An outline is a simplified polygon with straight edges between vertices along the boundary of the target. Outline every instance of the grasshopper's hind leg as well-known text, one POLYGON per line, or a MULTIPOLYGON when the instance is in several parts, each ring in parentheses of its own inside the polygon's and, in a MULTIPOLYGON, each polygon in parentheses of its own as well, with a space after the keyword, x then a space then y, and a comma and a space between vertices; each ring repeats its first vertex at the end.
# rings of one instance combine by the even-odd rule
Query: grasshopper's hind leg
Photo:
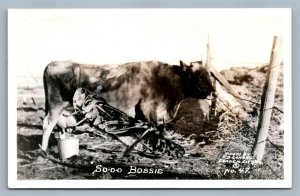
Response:
POLYGON ((155 131, 156 129, 152 127, 149 128, 144 132, 143 133, 134 143, 127 147, 123 154, 123 158, 125 156, 129 156, 130 153, 134 147, 136 145, 149 133, 155 131))

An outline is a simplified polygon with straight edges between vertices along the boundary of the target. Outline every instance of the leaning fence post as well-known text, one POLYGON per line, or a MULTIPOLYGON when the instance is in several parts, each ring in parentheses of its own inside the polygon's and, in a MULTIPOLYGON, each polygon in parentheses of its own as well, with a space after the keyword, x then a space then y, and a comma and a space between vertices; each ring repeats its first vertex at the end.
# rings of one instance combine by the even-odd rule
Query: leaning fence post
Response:
POLYGON ((274 105, 275 94, 280 67, 280 54, 281 48, 282 38, 274 35, 273 45, 270 60, 267 76, 266 82, 264 88, 263 94, 261 100, 260 116, 258 124, 256 139, 254 144, 252 153, 256 160, 260 162, 264 156, 266 141, 268 137, 268 133, 272 111, 273 103, 274 105))

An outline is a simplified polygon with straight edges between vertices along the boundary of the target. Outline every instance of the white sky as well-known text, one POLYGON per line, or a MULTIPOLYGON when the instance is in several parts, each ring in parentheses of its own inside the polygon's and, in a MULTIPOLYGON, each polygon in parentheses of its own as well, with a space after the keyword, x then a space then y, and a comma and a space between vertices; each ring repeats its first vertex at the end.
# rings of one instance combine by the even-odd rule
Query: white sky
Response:
POLYGON ((159 60, 178 65, 179 60, 183 60, 187 63, 201 59, 203 55, 208 33, 210 35, 211 51, 214 58, 213 64, 219 69, 231 66, 252 66, 269 61, 273 37, 275 35, 281 35, 289 39, 291 29, 287 29, 289 22, 289 9, 283 9, 93 9, 71 10, 44 9, 36 10, 9 10, 9 66, 14 66, 18 75, 30 75, 41 76, 46 65, 53 60, 72 60, 83 63, 108 64, 144 60, 159 60))

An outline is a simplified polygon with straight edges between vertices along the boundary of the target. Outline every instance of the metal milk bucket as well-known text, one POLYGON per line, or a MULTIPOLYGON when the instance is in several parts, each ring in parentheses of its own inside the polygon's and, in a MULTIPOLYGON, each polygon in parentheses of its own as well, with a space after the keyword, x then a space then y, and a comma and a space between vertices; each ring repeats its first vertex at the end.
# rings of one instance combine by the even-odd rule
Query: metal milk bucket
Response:
POLYGON ((66 159, 75 155, 78 155, 79 153, 79 138, 73 137, 68 137, 64 138, 60 138, 58 141, 58 148, 61 160, 62 159, 66 159))

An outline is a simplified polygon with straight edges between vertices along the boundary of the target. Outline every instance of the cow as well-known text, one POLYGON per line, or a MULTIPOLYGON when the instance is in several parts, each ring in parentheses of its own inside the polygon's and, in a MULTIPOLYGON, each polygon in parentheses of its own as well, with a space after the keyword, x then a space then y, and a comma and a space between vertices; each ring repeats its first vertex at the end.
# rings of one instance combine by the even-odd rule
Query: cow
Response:
POLYGON ((117 65, 112 64, 106 65, 97 65, 81 64, 69 61, 52 61, 45 67, 43 78, 45 94, 45 106, 46 116, 43 122, 43 136, 41 149, 46 152, 48 145, 48 141, 53 129, 57 123, 59 125, 60 117, 65 108, 73 105, 73 96, 77 88, 82 87, 99 94, 112 106, 135 118, 157 124, 161 122, 168 123, 174 118, 182 101, 186 98, 190 97, 200 99, 204 99, 211 94, 214 90, 210 80, 208 71, 202 65, 201 61, 193 63, 188 66, 180 60, 180 65, 172 65, 158 61, 148 61, 134 62, 117 65))

